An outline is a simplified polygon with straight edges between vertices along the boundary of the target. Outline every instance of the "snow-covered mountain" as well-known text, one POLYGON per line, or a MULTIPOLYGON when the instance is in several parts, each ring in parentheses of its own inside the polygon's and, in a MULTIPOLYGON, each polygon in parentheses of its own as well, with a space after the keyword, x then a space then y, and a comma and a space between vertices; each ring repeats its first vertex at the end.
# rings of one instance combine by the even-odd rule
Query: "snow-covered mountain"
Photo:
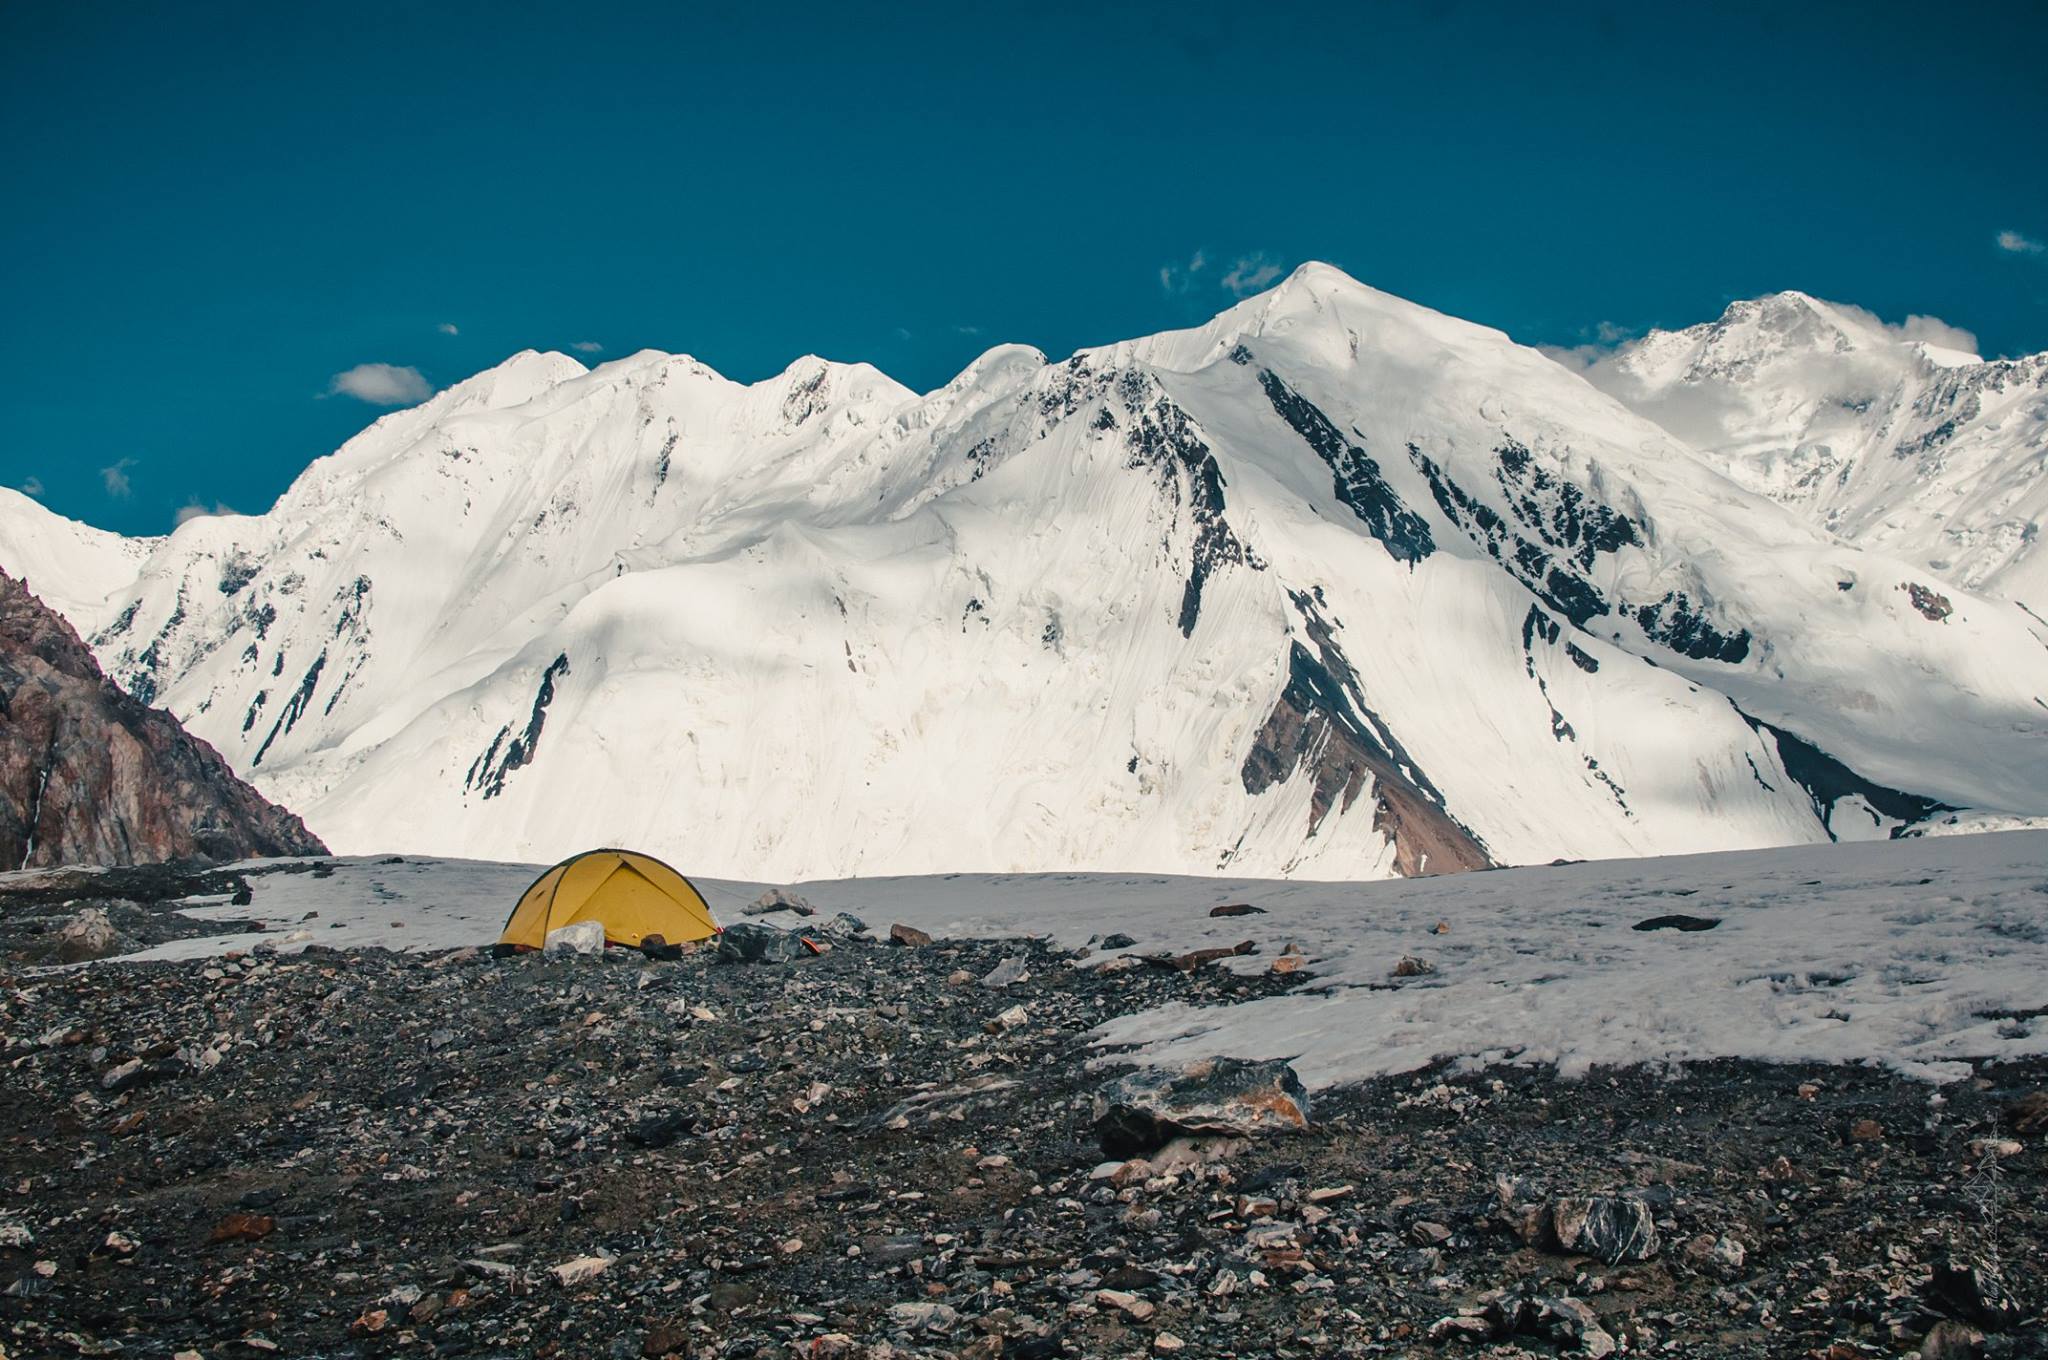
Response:
POLYGON ((1841 537, 1912 561, 1958 586, 2022 602, 2038 616, 2048 616, 2048 551, 2039 538, 2048 514, 2048 354, 1988 362, 1962 348, 1970 338, 1923 319, 1891 327, 1864 311, 1788 292, 1732 304, 1718 320, 1674 332, 1654 331, 1592 366, 1588 378, 1702 453, 1738 482, 1791 507, 1841 537))
POLYGON ((1678 439, 1535 351, 1311 265, 1203 326, 1048 360, 1023 347, 996 348, 942 389, 919 396, 871 368, 807 358, 753 386, 730 382, 689 357, 646 352, 589 370, 564 355, 526 353, 375 425, 306 472, 267 515, 193 519, 145 550, 61 524, 29 501, 0 503, 0 564, 51 588, 122 684, 170 709, 337 849, 543 860, 595 843, 641 844, 694 871, 761 879, 948 870, 1109 868, 1349 877, 1880 835, 1935 815, 2048 815, 2048 627, 1904 562, 1845 544, 1730 480, 1678 439))

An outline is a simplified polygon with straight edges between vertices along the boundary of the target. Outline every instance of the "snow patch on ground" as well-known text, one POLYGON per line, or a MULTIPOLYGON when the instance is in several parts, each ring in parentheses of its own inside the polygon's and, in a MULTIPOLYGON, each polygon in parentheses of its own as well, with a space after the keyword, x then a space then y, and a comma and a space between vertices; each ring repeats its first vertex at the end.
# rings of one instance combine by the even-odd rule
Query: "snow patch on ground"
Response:
MULTIPOLYGON (((1130 953, 1174 952, 1252 940, 1258 951, 1226 962, 1239 970, 1262 970, 1291 943, 1308 955, 1305 986, 1288 995, 1217 1008, 1163 1007, 1104 1025, 1099 1042, 1168 1063, 1216 1054, 1291 1058, 1309 1086, 1323 1087, 1452 1060, 1552 1065, 1571 1075, 1599 1066, 1733 1057, 1877 1063, 1939 1081, 1967 1075, 1967 1060, 2048 1054, 2042 978, 2048 977, 2048 830, 1573 864, 1390 882, 1334 883, 1109 874, 953 875, 824 881, 795 885, 821 912, 852 911, 881 933, 898 920, 942 936, 1042 936, 1076 947, 1117 931, 1136 937, 1130 953), (1718 922, 1710 928, 1635 928, 1670 915, 1718 922), (1264 914, 1210 918, 1213 905, 1252 903, 1264 914), (1421 960, 1431 971, 1394 977, 1403 957, 1421 960)), ((336 860, 328 877, 306 871, 257 875, 252 906, 196 905, 193 916, 265 921, 266 933, 172 941, 139 958, 191 958, 261 943, 437 949, 490 943, 537 867, 471 861, 363 858, 336 860)), ((732 922, 763 885, 697 879, 721 920, 732 922)))

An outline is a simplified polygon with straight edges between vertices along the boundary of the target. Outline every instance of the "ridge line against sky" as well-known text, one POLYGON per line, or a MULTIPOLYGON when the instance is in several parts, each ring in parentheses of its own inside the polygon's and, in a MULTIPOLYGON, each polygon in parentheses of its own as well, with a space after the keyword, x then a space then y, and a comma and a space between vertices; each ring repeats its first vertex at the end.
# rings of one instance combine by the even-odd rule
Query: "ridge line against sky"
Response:
POLYGON ((806 5, 768 17, 631 3, 584 15, 523 6, 359 7, 348 21, 245 4, 103 10, 45 3, 0 9, 0 152, 17 209, 0 220, 0 408, 8 416, 0 479, 65 514, 126 533, 161 532, 182 512, 266 508, 297 473, 376 417, 531 346, 599 361, 643 348, 688 352, 745 382, 775 373, 805 351, 871 364, 925 391, 996 342, 1032 343, 1050 355, 1196 323, 1310 258, 1335 262, 1371 286, 1564 351, 1714 319, 1730 300, 1794 288, 1902 323, 1915 315, 1974 333, 1987 357, 2048 350, 2048 184, 2029 145, 2048 115, 2048 13, 1987 6, 1713 6, 1670 16, 1609 7, 1288 7, 1257 17, 1203 3, 1158 13, 902 6, 880 14, 806 5))

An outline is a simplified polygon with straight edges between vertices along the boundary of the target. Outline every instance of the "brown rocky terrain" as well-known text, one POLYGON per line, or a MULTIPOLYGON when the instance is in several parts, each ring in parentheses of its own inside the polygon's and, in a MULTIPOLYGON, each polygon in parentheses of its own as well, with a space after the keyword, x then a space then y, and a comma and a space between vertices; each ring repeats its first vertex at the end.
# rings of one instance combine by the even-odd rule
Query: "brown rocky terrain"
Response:
MULTIPOLYGON (((0 961, 0 1345, 11 1356, 733 1358, 1370 1356, 2021 1357, 2048 1355, 2047 1063, 1988 1064, 1943 1089, 1870 1067, 1716 1061, 1670 1070, 1433 1069, 1305 1094, 1280 1064, 1219 1064, 1195 1083, 1125 1069, 1089 1037, 1106 1018, 1166 1003, 1215 1006, 1301 985, 1298 976, 1238 976, 1208 964, 1118 965, 1035 941, 878 940, 843 920, 805 925, 826 952, 767 947, 764 925, 679 957, 306 950, 54 971, 0 961)), ((238 874, 108 880, 137 940, 191 933, 179 899, 232 893, 238 874)), ((78 889, 0 883, 0 958, 49 957, 78 889)))
POLYGON ((135 700, 107 679, 75 631, 17 580, 0 572, 0 870, 75 864, 118 865, 184 860, 223 862, 258 856, 325 854, 325 848, 294 815, 270 803, 235 775, 213 747, 185 732, 173 716, 135 700))

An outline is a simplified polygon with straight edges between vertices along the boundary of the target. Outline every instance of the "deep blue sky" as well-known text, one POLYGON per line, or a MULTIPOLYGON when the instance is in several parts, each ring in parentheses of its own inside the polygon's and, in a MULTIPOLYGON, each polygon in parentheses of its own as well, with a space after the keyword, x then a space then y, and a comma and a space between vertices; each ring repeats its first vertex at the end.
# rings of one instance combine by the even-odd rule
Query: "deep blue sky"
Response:
POLYGON ((111 528, 159 533, 186 503, 264 509, 297 471, 382 409, 327 390, 335 374, 367 362, 409 366, 444 385, 526 346, 678 349, 751 381, 807 351, 873 362, 917 388, 938 385, 990 342, 1022 340, 1054 352, 1185 323, 1232 301, 1220 281, 1238 259, 1331 259, 1370 283, 1536 342, 1579 343, 1608 323, 1634 329, 1708 319, 1729 299, 1792 286, 1899 318, 1925 312, 1975 332, 1989 354, 2048 350, 2048 253, 2000 249, 1999 232, 2048 240, 2048 12, 2037 6, 1456 6, 1443 15, 1371 6, 943 7, 862 15, 858 6, 153 5, 11 2, 0 20, 0 483, 36 486, 52 508, 111 528), (1200 253, 1208 267, 1165 289, 1160 272, 1200 253))

